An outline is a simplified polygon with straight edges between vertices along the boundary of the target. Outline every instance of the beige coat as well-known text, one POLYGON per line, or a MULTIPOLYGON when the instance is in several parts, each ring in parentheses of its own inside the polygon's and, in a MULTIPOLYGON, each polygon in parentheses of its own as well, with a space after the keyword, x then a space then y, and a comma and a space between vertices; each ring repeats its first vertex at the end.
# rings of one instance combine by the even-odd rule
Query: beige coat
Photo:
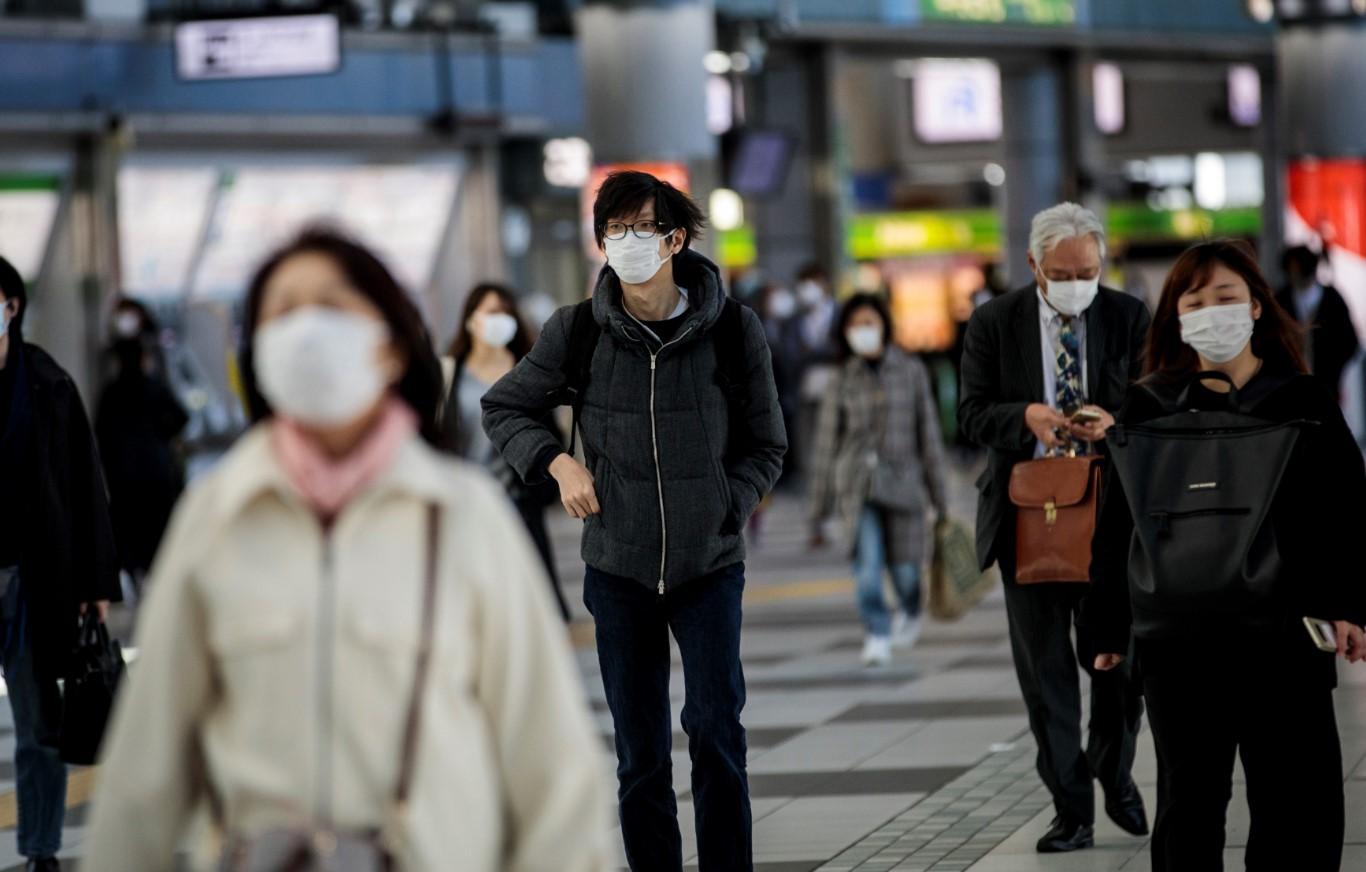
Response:
POLYGON ((401 728, 413 674, 423 577, 426 504, 436 500, 444 509, 434 658, 422 721, 412 798, 397 828, 403 848, 400 868, 409 872, 596 872, 609 868, 610 800, 603 746, 595 733, 562 624, 550 607, 541 564, 500 490, 479 471, 440 457, 413 437, 388 471, 340 515, 329 537, 288 485, 270 449, 266 428, 257 428, 180 505, 149 582, 139 628, 140 653, 118 705, 106 746, 86 855, 92 872, 168 871, 191 812, 212 792, 222 803, 229 831, 249 834, 296 821, 332 821, 338 829, 372 829, 384 820, 398 772, 401 728))

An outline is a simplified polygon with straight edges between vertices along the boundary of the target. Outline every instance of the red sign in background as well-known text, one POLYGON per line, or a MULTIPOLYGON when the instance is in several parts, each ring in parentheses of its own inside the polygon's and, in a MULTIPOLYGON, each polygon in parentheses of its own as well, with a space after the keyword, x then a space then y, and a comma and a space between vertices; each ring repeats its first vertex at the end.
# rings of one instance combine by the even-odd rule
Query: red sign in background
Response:
POLYGON ((1289 167, 1288 194, 1291 207, 1308 226, 1323 239, 1325 248, 1334 247, 1349 251, 1359 257, 1366 257, 1366 160, 1336 159, 1332 160, 1304 160, 1292 162, 1289 167))

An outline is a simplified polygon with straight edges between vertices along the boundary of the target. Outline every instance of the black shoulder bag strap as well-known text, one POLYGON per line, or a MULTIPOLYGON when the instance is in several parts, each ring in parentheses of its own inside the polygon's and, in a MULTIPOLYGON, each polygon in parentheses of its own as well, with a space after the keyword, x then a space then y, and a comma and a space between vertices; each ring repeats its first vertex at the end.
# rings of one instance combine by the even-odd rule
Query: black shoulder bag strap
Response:
POLYGON ((568 451, 571 457, 575 455, 580 416, 585 391, 589 379, 592 362, 602 331, 592 312, 592 298, 581 302, 575 306, 568 340, 568 350, 561 370, 565 379, 564 392, 565 396, 559 405, 569 404, 572 408, 572 418, 568 451))
POLYGON ((434 645, 439 563, 439 545, 441 509, 435 502, 428 505, 426 529, 426 558, 420 634, 413 681, 402 740, 399 775, 394 795, 396 811, 401 814, 405 809, 411 790, 423 705, 434 645))

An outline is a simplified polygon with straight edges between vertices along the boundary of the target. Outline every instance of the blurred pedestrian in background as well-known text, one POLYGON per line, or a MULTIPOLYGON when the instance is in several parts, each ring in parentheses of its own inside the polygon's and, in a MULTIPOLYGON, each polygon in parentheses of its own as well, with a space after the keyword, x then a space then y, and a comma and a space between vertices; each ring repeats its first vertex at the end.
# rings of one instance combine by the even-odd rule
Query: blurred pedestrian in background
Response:
MULTIPOLYGON (((798 315, 799 307, 796 295, 786 287, 776 284, 768 284, 760 296, 756 309, 763 323, 772 358, 775 383, 777 387, 785 428, 790 440, 795 439, 800 423, 801 403, 801 378, 804 367, 802 361, 803 349, 798 315)), ((780 488, 795 484, 799 466, 795 451, 790 449, 784 456, 783 472, 779 482, 780 488)))
POLYGON ((1180 413, 1163 468, 1177 481, 1150 484, 1151 462, 1136 469, 1112 468, 1094 550, 1092 591, 1086 602, 1084 623, 1095 640, 1097 670, 1113 670, 1126 659, 1132 632, 1159 763, 1158 806, 1151 849, 1154 872, 1201 872, 1223 868, 1226 808, 1231 797, 1235 757, 1241 755, 1252 819, 1245 857, 1247 870, 1338 871, 1344 842, 1343 769, 1333 701, 1337 677, 1333 654, 1317 650, 1302 620, 1307 616, 1335 621, 1338 652, 1351 663, 1366 659, 1366 588, 1360 581, 1359 537, 1366 524, 1366 466, 1332 393, 1309 376, 1299 353, 1299 329, 1274 299, 1249 246, 1218 241, 1197 245, 1180 257, 1167 279, 1151 330, 1144 382, 1131 389, 1118 418, 1124 429, 1148 424, 1145 440, 1161 436, 1156 419, 1180 413), (1255 453, 1217 447, 1207 434, 1243 425, 1251 431, 1286 422, 1306 422, 1286 452, 1265 443, 1255 453), (1151 536, 1152 493, 1161 497, 1162 528, 1151 536), (1228 380, 1197 380, 1195 374, 1212 370, 1228 380), (1254 491, 1273 494, 1267 504, 1254 491))
POLYGON ((116 303, 112 319, 112 336, 106 353, 114 370, 101 392, 96 409, 95 430, 110 494, 112 514, 120 564, 137 590, 150 567, 175 504, 184 486, 183 464, 176 441, 188 422, 187 414, 159 373, 154 374, 149 342, 155 343, 157 327, 149 312, 137 301, 125 298, 116 303))
POLYGON ((855 563, 859 607, 867 636, 861 662, 870 667, 890 664, 893 646, 911 648, 921 630, 921 570, 924 560, 926 510, 932 507, 938 516, 946 514, 945 453, 926 365, 893 343, 891 315, 882 297, 860 293, 846 301, 838 319, 836 332, 842 364, 828 388, 818 416, 810 473, 813 548, 823 546, 823 522, 838 510, 855 563), (884 595, 884 574, 890 572, 898 604, 894 618, 888 611, 884 595))
POLYGON ((615 730, 619 808, 627 860, 634 872, 682 872, 684 860, 673 785, 669 634, 678 640, 686 693, 680 721, 689 738, 699 863, 706 872, 752 871, 752 823, 742 711, 746 695, 739 647, 745 571, 744 524, 778 477, 786 441, 763 328, 753 312, 727 296, 716 266, 689 248, 705 222, 700 209, 686 194, 646 173, 621 172, 610 175, 597 193, 593 215, 595 235, 608 261, 591 300, 560 310, 526 358, 484 396, 485 428, 508 462, 527 479, 555 478, 566 510, 584 523, 585 602, 594 619, 600 668, 615 730), (567 389, 576 407, 587 466, 575 459, 543 421, 567 389))
POLYGON ((795 436, 795 445, 789 453, 796 456, 798 470, 803 476, 810 465, 810 457, 814 448, 817 417, 828 387, 836 372, 837 348, 833 330, 839 312, 826 271, 819 264, 811 263, 798 272, 795 290, 799 309, 794 321, 796 338, 785 343, 784 354, 793 361, 788 377, 796 386, 799 397, 799 424, 795 436))
POLYGON ((1319 279, 1320 256, 1306 245, 1287 248, 1282 257, 1282 265, 1288 284, 1276 295, 1277 302, 1305 329, 1303 345, 1304 358, 1312 373, 1336 396, 1340 394, 1342 374, 1361 346, 1346 301, 1334 287, 1323 285, 1319 279))
MULTIPOLYGON (((527 354, 533 343, 512 289, 497 284, 480 284, 467 294, 462 320, 448 352, 452 370, 444 414, 446 433, 457 455, 486 469, 505 489, 519 513, 544 563, 560 611, 566 622, 572 618, 560 586, 545 521, 547 507, 558 503, 558 491, 552 480, 528 486, 504 460, 483 431, 481 401, 488 389, 506 374, 527 354)), ((543 423, 559 431, 552 414, 543 423)))
POLYGON ((56 872, 65 815, 67 772, 58 751, 62 712, 58 682, 78 641, 78 615, 94 607, 104 619, 110 601, 120 599, 118 564, 100 462, 81 398, 72 378, 42 349, 24 341, 22 328, 27 308, 27 291, 22 277, 8 261, 0 257, 0 481, 5 486, 0 504, 0 658, 14 722, 14 771, 18 809, 17 844, 30 872, 56 872))
MULTIPOLYGON (((1017 580, 1017 509, 1010 499, 1010 482, 1016 466, 1064 449, 1105 452, 1104 437, 1130 383, 1139 375, 1150 317, 1144 302, 1099 284, 1106 252, 1103 223, 1090 210, 1065 202, 1034 216, 1027 259, 1035 282, 980 306, 968 322, 962 359, 959 422, 965 436, 988 449, 988 466, 978 481, 977 547, 981 570, 998 562, 1004 582, 1013 656, 1038 750, 1038 772, 1052 795, 1057 816, 1036 847, 1040 853, 1069 852, 1094 845, 1095 779, 1103 785, 1106 813, 1128 834, 1143 835, 1149 829, 1141 796, 1131 776, 1142 709, 1138 687, 1128 670, 1098 674, 1092 667, 1096 652, 1086 632, 1072 633, 1087 579, 1080 577, 1024 584, 1017 580), (1089 738, 1083 750, 1079 665, 1092 675, 1089 738)), ((1090 541, 1070 543, 1083 554, 1089 554, 1090 541)))
POLYGON ((87 847, 93 867, 112 872, 171 870, 188 816, 200 801, 211 803, 234 869, 320 868, 329 845, 366 853, 378 838, 399 871, 607 870, 606 788, 600 779, 600 741, 593 729, 564 633, 551 608, 541 563, 501 491, 483 473, 438 454, 441 370, 419 312, 374 254, 334 234, 313 230, 271 257, 252 281, 245 309, 243 377, 255 426, 179 506, 148 592, 140 629, 141 657, 121 698, 107 745, 87 847), (283 846, 301 851, 298 867, 269 863, 263 857, 283 846))

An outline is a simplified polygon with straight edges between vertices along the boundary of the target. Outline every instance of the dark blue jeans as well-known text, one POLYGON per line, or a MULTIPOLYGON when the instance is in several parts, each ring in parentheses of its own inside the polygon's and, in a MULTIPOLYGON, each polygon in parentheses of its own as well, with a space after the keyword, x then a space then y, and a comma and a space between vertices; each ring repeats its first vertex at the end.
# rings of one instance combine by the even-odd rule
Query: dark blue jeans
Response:
POLYGON ((60 851, 65 812, 67 771, 56 748, 44 743, 54 741, 58 732, 59 705, 55 683, 48 687, 35 673, 29 628, 24 617, 20 580, 14 569, 0 569, 0 637, 3 641, 2 663, 15 729, 15 770, 18 806, 17 848, 20 854, 29 858, 53 857, 60 851))
POLYGON ((685 690, 681 721, 688 738, 700 868, 704 872, 752 872, 752 822, 746 767, 746 736, 740 721, 746 692, 739 650, 745 566, 739 562, 661 596, 635 581, 587 568, 584 601, 595 621, 598 655, 608 704, 613 717, 618 764, 619 812, 628 862, 633 872, 682 872, 683 859, 672 773, 672 721, 669 690, 671 661, 668 635, 671 630, 681 651, 685 690))

